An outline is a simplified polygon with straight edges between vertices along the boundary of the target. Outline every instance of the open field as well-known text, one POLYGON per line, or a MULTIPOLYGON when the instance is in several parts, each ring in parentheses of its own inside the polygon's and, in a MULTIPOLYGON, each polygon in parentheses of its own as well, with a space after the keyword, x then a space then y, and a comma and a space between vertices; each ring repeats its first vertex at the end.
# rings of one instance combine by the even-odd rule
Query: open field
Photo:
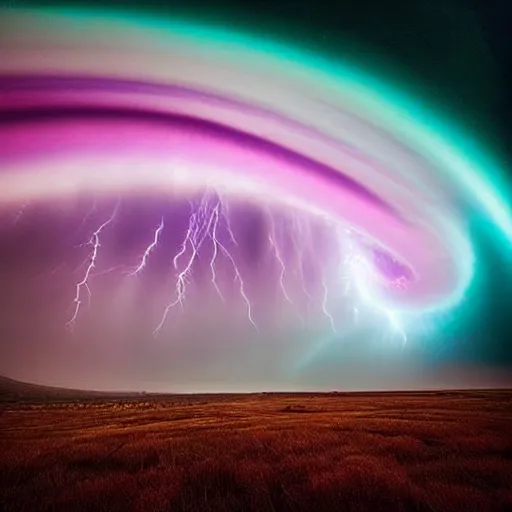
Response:
POLYGON ((0 405, 0 498, 4 511, 120 511, 261 512, 368 511, 448 511, 479 512, 512 510, 512 391, 477 391, 467 392, 384 393, 378 394, 284 394, 100 397, 72 399, 70 394, 43 400, 42 395, 15 402, 9 394, 0 405))

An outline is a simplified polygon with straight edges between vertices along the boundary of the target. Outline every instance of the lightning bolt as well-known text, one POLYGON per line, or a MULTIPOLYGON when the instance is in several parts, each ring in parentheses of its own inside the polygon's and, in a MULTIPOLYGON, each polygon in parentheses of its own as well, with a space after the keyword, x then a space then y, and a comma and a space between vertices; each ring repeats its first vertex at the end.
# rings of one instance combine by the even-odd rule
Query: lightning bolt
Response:
POLYGON ((329 313, 327 306, 328 306, 328 299, 329 291, 326 282, 324 274, 322 272, 322 280, 321 278, 322 284, 323 293, 322 304, 322 310, 324 314, 329 320, 333 332, 336 333, 336 329, 333 316, 329 313))
POLYGON ((219 243, 219 246, 225 255, 231 263, 234 271, 236 280, 239 282, 239 287, 240 293, 242 297, 246 304, 248 318, 249 320, 256 330, 258 330, 257 324, 255 322, 252 315, 252 310, 251 303, 245 291, 245 285, 243 279, 239 270, 234 260, 229 251, 225 248, 223 244, 219 243))
POLYGON ((176 280, 175 299, 166 306, 160 322, 154 330, 154 335, 158 335, 162 329, 171 309, 179 303, 183 308, 187 286, 192 277, 193 267, 200 250, 206 239, 210 239, 212 246, 212 255, 210 261, 210 268, 212 277, 211 282, 219 295, 224 301, 224 297, 218 285, 215 265, 220 251, 229 261, 235 274, 235 278, 238 282, 241 296, 247 307, 249 321, 257 330, 257 326, 252 316, 252 307, 245 290, 245 284, 234 258, 227 248, 218 238, 218 232, 221 216, 224 221, 225 227, 234 245, 238 245, 232 231, 228 213, 221 208, 224 204, 219 194, 213 192, 213 200, 211 191, 206 191, 196 209, 191 201, 191 212, 187 230, 179 251, 173 258, 173 265, 178 274, 176 280), (179 262, 190 246, 190 255, 184 267, 180 270, 179 262))
POLYGON ((113 221, 117 214, 119 206, 119 202, 118 202, 111 215, 105 222, 103 222, 93 234, 89 240, 88 245, 92 245, 92 250, 89 258, 89 262, 82 280, 76 284, 76 292, 74 300, 75 308, 72 316, 67 323, 67 327, 73 330, 76 321, 82 304, 82 290, 84 287, 88 294, 89 301, 91 297, 91 291, 89 285, 89 281, 92 272, 96 265, 99 249, 101 246, 100 239, 100 235, 105 228, 113 221))
POLYGON ((158 245, 159 239, 161 233, 164 228, 164 221, 163 215, 158 226, 154 231, 153 240, 150 245, 148 245, 144 253, 138 266, 134 271, 130 273, 130 276, 135 276, 142 272, 147 265, 147 261, 151 253, 156 247, 158 245))
MULTIPOLYGON (((176 254, 173 259, 173 265, 175 270, 178 270, 179 267, 178 262, 182 255, 186 252, 189 241, 191 234, 192 227, 192 223, 195 222, 195 214, 191 213, 187 230, 186 234, 183 240, 179 250, 176 254)), ((189 201, 190 207, 193 212, 193 202, 189 201)))
MULTIPOLYGON (((293 228, 291 231, 291 237, 295 252, 296 268, 301 284, 302 290, 307 299, 307 309, 312 301, 312 297, 307 287, 304 272, 304 259, 305 247, 311 247, 309 224, 308 225, 307 233, 305 236, 304 231, 303 223, 299 222, 297 214, 293 213, 292 220, 293 228), (302 239, 307 238, 305 245, 300 243, 299 242, 298 237, 302 239)), ((311 251, 307 250, 308 254, 311 251)))
MULTIPOLYGON (((224 221, 225 226, 229 235, 231 242, 236 246, 238 246, 234 233, 231 226, 230 215, 229 204, 227 201, 221 200, 222 206, 220 213, 224 221)), ((218 199, 222 199, 220 195, 218 199)))
MULTIPOLYGON (((232 255, 226 247, 217 237, 217 231, 220 214, 224 220, 224 224, 226 229, 229 234, 231 240, 235 246, 238 246, 231 227, 229 216, 229 211, 225 202, 221 202, 220 195, 219 200, 214 209, 214 217, 213 228, 211 233, 211 237, 214 248, 212 263, 217 255, 218 247, 230 263, 235 274, 235 279, 238 281, 240 294, 246 305, 248 319, 257 331, 258 329, 257 324, 256 324, 252 315, 252 308, 251 303, 245 291, 245 284, 240 271, 232 255)), ((212 281, 217 288, 214 269, 212 264, 212 281)))
POLYGON ((187 279, 191 271, 192 265, 196 256, 196 250, 193 241, 193 234, 197 228, 197 212, 193 212, 189 218, 189 222, 187 230, 180 249, 173 259, 173 266, 178 273, 176 281, 175 293, 176 297, 175 300, 169 303, 164 310, 161 320, 153 332, 154 336, 158 335, 162 329, 167 319, 168 314, 173 307, 179 303, 183 309, 183 302, 185 295, 187 279), (185 268, 180 273, 179 268, 179 261, 186 252, 189 245, 192 247, 192 253, 185 268))
POLYGON ((219 242, 217 238, 217 232, 219 220, 219 214, 220 202, 214 207, 212 229, 209 235, 213 245, 212 256, 210 260, 210 266, 212 278, 212 283, 220 297, 224 302, 224 297, 217 283, 215 264, 217 258, 219 247, 219 242))
POLYGON ((271 214, 267 209, 268 214, 270 222, 270 232, 268 238, 270 245, 277 261, 280 267, 279 284, 284 297, 289 303, 293 305, 293 302, 289 296, 284 283, 286 272, 286 267, 282 258, 280 249, 277 243, 276 234, 275 223, 271 214))
POLYGON ((84 227, 91 216, 96 212, 97 208, 97 201, 98 200, 94 199, 90 209, 86 215, 83 218, 79 227, 78 226, 78 230, 80 230, 84 227))

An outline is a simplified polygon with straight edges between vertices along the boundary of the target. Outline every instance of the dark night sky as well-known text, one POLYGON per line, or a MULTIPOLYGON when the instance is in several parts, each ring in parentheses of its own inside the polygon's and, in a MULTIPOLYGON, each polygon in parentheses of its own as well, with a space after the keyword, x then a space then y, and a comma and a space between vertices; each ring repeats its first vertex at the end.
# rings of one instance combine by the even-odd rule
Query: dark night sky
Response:
MULTIPOLYGON (((266 0, 191 0, 184 2, 150 0, 145 2, 105 0, 101 2, 87 2, 87 6, 107 7, 145 11, 161 15, 183 14, 251 30, 263 35, 275 36, 285 34, 288 39, 307 47, 329 53, 333 57, 346 55, 347 51, 377 73, 382 69, 414 89, 415 96, 427 98, 442 106, 443 110, 491 148, 512 181, 512 65, 512 34, 512 8, 506 0, 360 0, 356 1, 266 0)), ((452 326, 442 349, 425 351, 420 355, 423 361, 435 362, 440 359, 449 369, 463 363, 476 372, 498 371, 505 376, 512 366, 512 317, 509 313, 512 296, 512 274, 509 256, 488 234, 489 230, 481 223, 474 227, 479 242, 476 251, 483 264, 485 279, 481 297, 473 312, 471 333, 468 337, 467 327, 452 326)), ((52 2, 45 5, 82 5, 82 2, 52 2)), ((6 5, 36 5, 32 3, 3 0, 6 5)), ((324 363, 324 373, 336 372, 324 363)), ((380 387, 378 381, 368 384, 380 387)))

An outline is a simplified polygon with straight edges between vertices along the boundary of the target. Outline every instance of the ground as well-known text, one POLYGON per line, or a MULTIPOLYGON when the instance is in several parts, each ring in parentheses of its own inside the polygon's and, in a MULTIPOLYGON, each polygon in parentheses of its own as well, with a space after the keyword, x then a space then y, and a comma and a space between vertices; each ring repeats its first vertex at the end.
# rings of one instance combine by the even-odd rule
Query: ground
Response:
POLYGON ((436 392, 415 393, 198 395, 182 396, 95 396, 65 394, 43 399, 44 393, 23 397, 9 392, 0 403, 0 511, 91 511, 262 512, 371 511, 444 511, 479 512, 512 510, 512 391, 436 392))

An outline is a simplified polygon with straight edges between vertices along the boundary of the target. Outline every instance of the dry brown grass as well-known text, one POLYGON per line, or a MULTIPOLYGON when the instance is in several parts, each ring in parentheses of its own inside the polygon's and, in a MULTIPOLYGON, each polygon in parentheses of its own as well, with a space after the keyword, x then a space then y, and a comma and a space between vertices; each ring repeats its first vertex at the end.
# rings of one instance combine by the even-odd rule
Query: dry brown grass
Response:
POLYGON ((359 511, 447 511, 476 512, 512 510, 512 392, 453 392, 449 393, 418 393, 299 395, 239 395, 175 397, 152 396, 49 403, 0 403, 0 500, 4 511, 110 511, 270 512, 359 511))

